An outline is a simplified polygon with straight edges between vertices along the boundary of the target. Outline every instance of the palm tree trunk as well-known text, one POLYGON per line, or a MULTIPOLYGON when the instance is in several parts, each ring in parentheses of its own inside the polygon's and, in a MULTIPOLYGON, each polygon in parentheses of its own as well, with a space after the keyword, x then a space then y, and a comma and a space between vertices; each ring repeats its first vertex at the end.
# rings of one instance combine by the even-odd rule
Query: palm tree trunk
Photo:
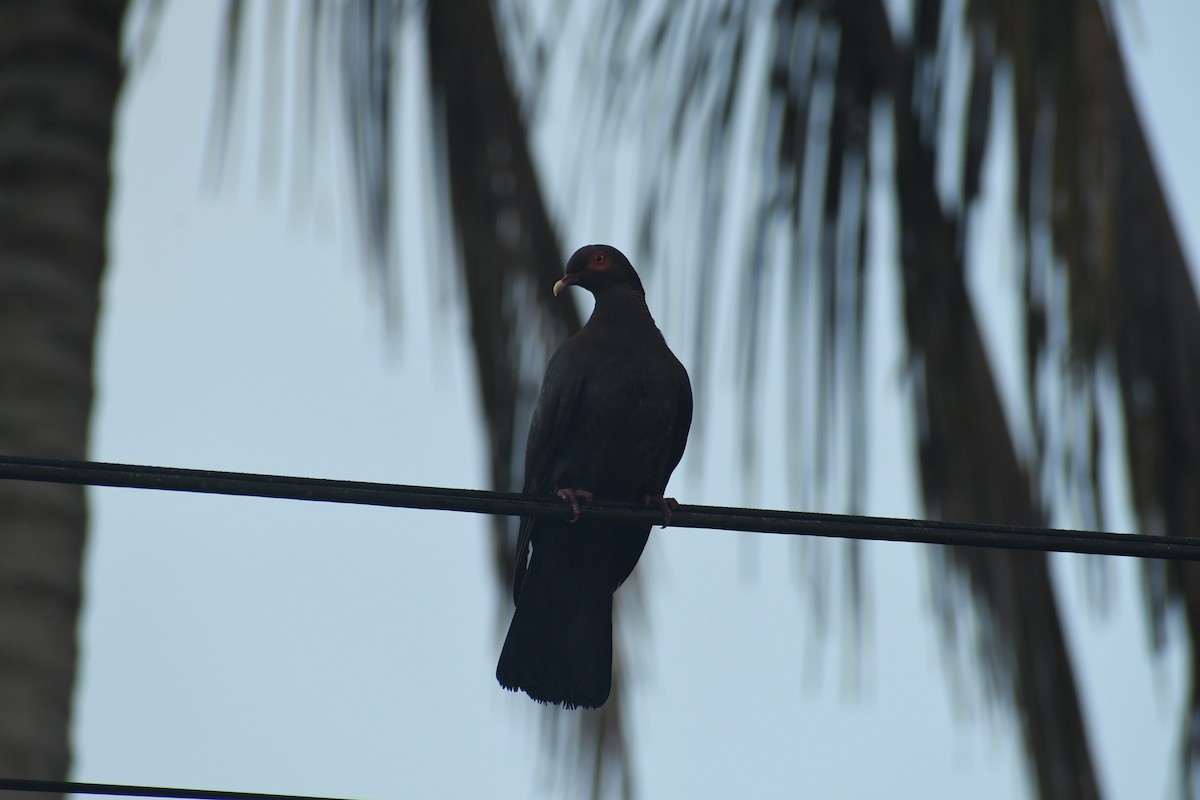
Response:
MULTIPOLYGON (((83 459, 86 450, 92 394, 92 360, 101 273, 106 259, 106 225, 111 178, 109 163, 115 107, 122 77, 120 47, 124 0, 19 0, 0 8, 0 41, 4 80, 0 85, 0 453, 83 459)), ((76 629, 86 514, 84 489, 72 486, 0 482, 0 777, 65 779, 70 765, 69 730, 76 655, 76 629)))

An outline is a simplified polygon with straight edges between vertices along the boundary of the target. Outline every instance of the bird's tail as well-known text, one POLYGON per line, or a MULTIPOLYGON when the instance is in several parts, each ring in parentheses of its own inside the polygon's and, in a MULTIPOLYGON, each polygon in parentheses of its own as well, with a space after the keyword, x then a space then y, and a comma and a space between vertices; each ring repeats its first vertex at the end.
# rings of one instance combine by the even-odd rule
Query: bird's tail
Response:
POLYGON ((496 677, 503 688, 523 691, 537 701, 574 707, 597 708, 607 701, 611 688, 612 654, 612 592, 602 589, 585 591, 562 573, 539 570, 535 564, 526 579, 498 662, 496 677))

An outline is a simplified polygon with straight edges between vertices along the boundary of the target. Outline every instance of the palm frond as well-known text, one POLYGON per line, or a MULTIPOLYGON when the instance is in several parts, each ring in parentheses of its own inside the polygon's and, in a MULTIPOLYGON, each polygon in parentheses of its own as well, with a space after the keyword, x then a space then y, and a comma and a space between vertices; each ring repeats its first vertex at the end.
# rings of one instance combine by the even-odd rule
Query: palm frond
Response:
MULTIPOLYGON (((906 328, 917 368, 918 410, 924 422, 918 446, 926 508, 943 517, 1034 524, 1045 522, 1043 502, 1034 492, 1035 483, 1019 461, 965 283, 961 218, 947 210, 937 186, 937 117, 944 104, 941 90, 925 84, 931 96, 920 101, 914 94, 922 82, 922 62, 927 70, 938 56, 944 23, 940 14, 916 13, 911 56, 892 45, 883 7, 874 2, 845 15, 841 22, 848 37, 878 56, 870 65, 876 85, 888 87, 893 113, 896 189, 898 194, 906 328)), ((1014 704, 1041 796, 1090 798, 1100 796, 1077 690, 1045 555, 987 554, 960 548, 940 552, 948 569, 940 575, 951 586, 964 586, 980 615, 979 654, 996 693, 1014 704)), ((954 625, 958 592, 944 591, 939 609, 944 625, 954 625)))
POLYGON ((135 0, 129 4, 125 17, 126 37, 125 50, 122 57, 127 72, 136 73, 147 59, 155 43, 165 7, 165 0, 135 0))
MULTIPOLYGON (((442 118, 450 212, 459 259, 467 289, 472 338, 490 444, 493 486, 511 491, 521 490, 524 438, 545 365, 554 347, 582 324, 573 304, 557 302, 547 290, 562 273, 562 256, 529 151, 529 139, 516 94, 509 83, 489 0, 477 0, 450 8, 444 3, 429 8, 427 38, 431 89, 442 118)), ((600 711, 584 713, 547 709, 549 737, 563 748, 570 763, 591 767, 591 784, 597 792, 616 785, 625 796, 631 792, 630 759, 623 724, 625 661, 614 647, 614 679, 611 697, 600 711)), ((513 521, 499 520, 494 558, 503 589, 511 586, 515 541, 513 521)), ((618 605, 617 621, 628 615, 628 603, 618 605)), ((622 595, 637 590, 627 585, 622 595)))
MULTIPOLYGON (((917 2, 900 21, 908 36, 896 40, 887 10, 878 2, 744 4, 730 18, 730 4, 715 0, 702 9, 649 8, 635 2, 612 7, 609 99, 628 87, 628 75, 668 76, 669 90, 648 79, 659 109, 669 99, 657 147, 669 155, 646 182, 647 230, 661 230, 654 215, 681 201, 669 188, 680 172, 697 172, 703 197, 720 196, 725 176, 708 165, 729 161, 729 119, 714 111, 735 69, 719 59, 722 35, 737 40, 769 11, 773 43, 759 128, 764 156, 745 257, 742 335, 748 410, 755 391, 763 278, 781 223, 790 241, 793 308, 818 295, 819 419, 861 393, 862 250, 866 221, 862 209, 874 101, 889 101, 901 227, 900 255, 922 442, 922 479, 928 513, 953 517, 1043 521, 1062 487, 1084 523, 1101 523, 1097 458, 1101 434, 1096 403, 1106 358, 1115 363, 1126 406, 1146 409, 1125 427, 1139 512, 1151 531, 1169 519, 1189 520, 1174 530, 1194 530, 1191 494, 1169 487, 1195 484, 1184 455, 1168 451, 1171 442, 1196 452, 1182 413, 1191 404, 1194 293, 1144 142, 1106 17, 1099 5, 917 2), (997 112, 1013 119, 1026 286, 1027 410, 1034 432, 1034 472, 1017 454, 964 283, 966 244, 997 112), (1053 369, 1045 369, 1050 328, 1069 331, 1070 343, 1053 369), (679 138, 689 131, 712 146, 688 164, 679 138), (1048 408, 1043 383, 1065 377, 1065 401, 1048 408), (970 73, 956 88, 949 62, 956 49, 970 73), (1153 260, 1162 280, 1131 278, 1143 261, 1153 260), (1166 376, 1164 341, 1172 344, 1174 377, 1166 376), (1048 280, 1061 280, 1069 295, 1055 297, 1048 280), (1136 239, 1142 249, 1120 249, 1119 242, 1136 239), (1011 95, 1012 109, 996 104, 1011 95)), ((979 650, 995 696, 1015 703, 1043 795, 1089 797, 1099 792, 1044 559, 989 559, 965 551, 947 557, 945 578, 967 591, 981 615, 979 650)), ((1186 578, 1158 574, 1150 582, 1158 621, 1186 578)), ((697 214, 694 225, 708 251, 716 221, 730 216, 720 207, 697 214)), ((941 592, 947 631, 961 591, 941 592)), ((824 464, 825 439, 804 457, 824 464)), ((706 342, 697 337, 698 361, 705 362, 706 342)), ((802 392, 792 391, 799 419, 802 392)), ((793 386, 803 370, 793 361, 793 386)))
MULTIPOLYGON (((563 257, 529 152, 529 139, 489 0, 430 5, 421 10, 399 0, 346 3, 309 0, 295 25, 297 88, 293 183, 309 187, 311 156, 323 131, 324 109, 339 101, 362 239, 386 304, 391 295, 389 276, 395 268, 393 193, 398 180, 394 155, 395 71, 402 26, 422 21, 427 61, 435 169, 440 176, 432 216, 443 222, 445 248, 433 261, 459 272, 451 281, 465 286, 482 410, 486 422, 493 487, 509 491, 520 491, 525 433, 548 357, 555 346, 582 324, 572 303, 554 302, 549 289, 561 274, 563 257)), ((603 710, 589 714, 546 709, 548 743, 573 772, 583 773, 595 793, 631 795, 633 784, 623 714, 626 662, 615 648, 613 693, 603 710)), ((230 0, 226 13, 211 139, 215 175, 222 174, 242 72, 246 6, 239 0, 230 0)), ((508 599, 516 535, 508 521, 498 519, 493 550, 500 598, 508 599)), ((282 61, 285 48, 276 44, 284 21, 280 6, 267 24, 266 57, 282 61)), ((641 612, 636 603, 622 602, 616 619, 635 617, 641 612)), ((283 74, 280 65, 266 64, 268 76, 283 74)))
MULTIPOLYGON (((601 3, 587 43, 593 83, 584 95, 585 149, 595 149, 633 118, 659 120, 642 145, 654 169, 642 170, 636 196, 643 209, 638 262, 696 265, 709 270, 731 219, 727 189, 739 121, 752 117, 760 168, 751 181, 739 327, 747 465, 757 459, 752 409, 763 371, 761 339, 766 298, 781 268, 792 315, 815 314, 811 339, 797 330, 788 359, 794 442, 791 466, 804 503, 829 482, 845 486, 845 505, 855 508, 864 459, 863 338, 869 193, 878 164, 870 142, 883 135, 893 142, 891 185, 901 221, 899 256, 925 504, 930 515, 1037 524, 1066 500, 1086 522, 1102 522, 1097 457, 1103 444, 1097 402, 1107 380, 1120 388, 1135 505, 1144 531, 1184 536, 1199 529, 1200 428, 1190 412, 1200 404, 1200 308, 1104 11, 1098 0, 1069 4, 918 1, 892 18, 881 0, 774 0, 677 4, 601 3), (998 120, 1012 124, 1025 324, 1025 396, 1015 420, 1030 422, 1032 453, 1018 453, 965 283, 969 234, 998 120), (681 217, 698 233, 681 246, 656 234, 681 217), (844 475, 823 472, 835 445, 847 442, 851 453, 844 475)), ((580 324, 569 304, 547 304, 542 290, 560 270, 561 255, 530 157, 523 110, 535 112, 549 45, 518 5, 503 6, 507 31, 499 33, 488 0, 472 0, 449 11, 429 3, 426 41, 452 234, 468 297, 495 487, 516 487, 523 431, 549 347, 580 324)), ((955 551, 944 556, 935 593, 948 646, 953 648, 966 596, 976 610, 977 651, 992 696, 1015 707, 1042 796, 1095 797, 1099 791, 1045 558, 955 551)), ((334 29, 360 216, 375 262, 390 261, 391 83, 397 7, 394 2, 334 5, 311 0, 300 38, 317 42, 334 29)), ((632 790, 620 703, 616 695, 607 711, 551 723, 552 741, 587 741, 594 786, 632 790), (578 723, 583 739, 563 733, 578 723)), ((1150 565, 1146 585, 1156 646, 1162 647, 1168 610, 1184 609, 1192 648, 1200 647, 1200 572, 1150 565)), ((224 153, 242 46, 241 3, 230 0, 214 122, 214 152, 224 153)), ((712 274, 689 275, 696 385, 703 392, 711 359, 712 274)), ((1185 768, 1198 763, 1197 726, 1185 725, 1185 768)), ((511 570, 509 536, 496 536, 497 574, 511 570)), ((297 130, 311 142, 320 123, 311 101, 297 130)), ((850 585, 862 585, 857 551, 849 550, 850 585)), ((1194 689, 1189 720, 1200 717, 1200 693, 1194 689)), ((315 54, 303 86, 317 85, 315 54)))
POLYGON ((210 183, 218 186, 227 169, 226 161, 230 148, 230 136, 237 100, 243 54, 243 36, 246 8, 242 0, 228 0, 223 17, 218 60, 218 71, 209 129, 207 162, 210 183))
MULTIPOLYGON (((998 40, 1012 58, 1015 76, 1021 180, 1029 190, 1018 195, 1029 255, 1026 306, 1031 365, 1052 352, 1046 335, 1047 319, 1065 304, 1068 341, 1062 369, 1073 376, 1074 404, 1083 420, 1066 446, 1059 448, 1066 465, 1093 500, 1100 494, 1097 466, 1100 439, 1096 398, 1114 371, 1124 412, 1125 445, 1135 507, 1141 532, 1193 537, 1200 528, 1200 501, 1193 490, 1200 478, 1200 430, 1193 411, 1200 402, 1200 303, 1134 102, 1106 7, 1095 0, 1073 6, 1071 14, 1037 3, 985 4, 984 9, 997 22, 998 40), (1037 266, 1036 238, 1051 230, 1055 263, 1037 266), (1053 282, 1063 280, 1068 288, 1057 309, 1050 306, 1053 282), (1057 42, 1057 47, 1019 47, 1019 41, 1057 42)), ((1154 647, 1163 649, 1168 611, 1179 608, 1185 615, 1191 653, 1200 653, 1200 570, 1147 562, 1145 578, 1154 647)), ((1200 765, 1200 732, 1194 722, 1200 715, 1200 697, 1193 669, 1190 710, 1183 721, 1183 770, 1192 775, 1200 765)), ((1059 421, 1047 412, 1040 435, 1059 421)))
POLYGON ((353 217, 361 227, 361 240, 390 320, 393 314, 391 276, 395 268, 393 194, 396 183, 393 128, 395 64, 397 57, 397 29, 404 12, 398 0, 371 0, 361 3, 334 3, 329 0, 309 0, 294 14, 297 7, 276 2, 266 4, 261 50, 251 51, 252 43, 246 39, 250 12, 263 7, 238 0, 228 0, 222 23, 218 69, 206 160, 209 185, 218 188, 234 167, 226 162, 236 148, 248 53, 261 54, 264 81, 260 173, 263 184, 273 184, 285 143, 293 151, 292 181, 302 195, 310 191, 312 160, 323 130, 322 121, 330 106, 340 102, 346 152, 352 169, 353 217), (289 83, 295 88, 295 126, 288 126, 293 138, 282 142, 283 94, 289 83), (290 24, 294 27, 294 46, 285 47, 284 35, 290 24))
MULTIPOLYGON (((375 264, 389 265, 392 248, 393 205, 392 200, 396 177, 393 173, 393 91, 397 17, 398 11, 394 0, 369 0, 342 4, 340 53, 341 61, 341 93, 344 106, 343 119, 354 171, 353 184, 356 192, 358 215, 364 226, 363 235, 375 264)), ((386 269, 382 273, 385 290, 381 297, 388 299, 386 269)))

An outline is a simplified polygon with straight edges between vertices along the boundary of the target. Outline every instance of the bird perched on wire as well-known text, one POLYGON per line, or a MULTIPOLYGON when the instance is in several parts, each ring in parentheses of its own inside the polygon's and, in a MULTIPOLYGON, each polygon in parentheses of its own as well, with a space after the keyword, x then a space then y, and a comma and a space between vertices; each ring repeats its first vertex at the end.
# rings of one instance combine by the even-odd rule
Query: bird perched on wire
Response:
POLYGON ((526 517, 521 520, 514 585, 515 612, 497 665, 497 680, 506 690, 523 690, 535 700, 571 707, 598 708, 609 698, 612 678, 612 605, 614 592, 631 573, 648 539, 651 525, 591 520, 581 506, 592 500, 636 501, 661 508, 667 524, 677 503, 663 496, 670 476, 683 454, 694 410, 688 372, 671 351, 648 310, 643 285, 628 259, 613 246, 587 245, 574 253, 554 289, 555 296, 573 284, 591 291, 596 305, 586 325, 558 349, 549 362, 528 435, 523 492, 534 496, 557 495, 571 511, 562 518, 526 517))

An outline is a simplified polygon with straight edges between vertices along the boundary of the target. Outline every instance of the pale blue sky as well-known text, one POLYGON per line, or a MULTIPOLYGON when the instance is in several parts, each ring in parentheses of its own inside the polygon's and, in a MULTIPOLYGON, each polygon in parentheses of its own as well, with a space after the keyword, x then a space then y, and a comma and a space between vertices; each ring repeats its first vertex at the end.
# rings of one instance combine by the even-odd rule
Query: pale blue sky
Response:
MULTIPOLYGON (((468 515, 95 488, 75 732, 75 779, 373 798, 435 796, 552 797, 574 793, 575 783, 552 783, 536 705, 497 686, 492 673, 508 613, 492 577, 486 519, 468 515)), ((406 247, 399 332, 390 344, 357 248, 335 144, 316 159, 317 195, 300 205, 258 184, 260 76, 254 71, 238 178, 219 196, 201 190, 219 3, 169 2, 157 47, 125 95, 118 128, 111 256, 102 312, 93 457, 100 460, 463 487, 487 486, 463 307, 433 266, 416 195, 402 197, 400 232, 406 247)), ((789 538, 671 530, 656 534, 638 569, 647 587, 647 635, 628 638, 638 667, 629 705, 634 768, 645 797, 1028 797, 1015 727, 969 689, 954 695, 929 611, 928 569, 923 547, 867 544, 870 612, 861 692, 852 692, 843 616, 835 606, 822 648, 810 613, 801 543, 789 538)), ((1061 594, 1104 785, 1117 800, 1166 797, 1175 762, 1185 655, 1176 647, 1158 665, 1147 659, 1136 563, 1114 561, 1115 609, 1105 623, 1086 610, 1077 558, 1055 557, 1067 590, 1061 594)), ((1200 165, 1194 153, 1198 118, 1188 90, 1158 78, 1193 63, 1198 4, 1178 1, 1142 9, 1143 34, 1133 37, 1132 72, 1190 253, 1199 253, 1200 165)), ((866 513, 918 515, 893 277, 877 264, 889 245, 884 236, 873 244, 871 458, 866 513)), ((740 423, 730 354, 721 350, 712 371, 722 382, 697 405, 708 435, 690 450, 670 489, 682 502, 796 506, 783 478, 781 440, 764 452, 760 488, 750 499, 731 475, 740 423)), ((565 251, 591 240, 633 249, 633 220, 619 210, 572 213, 567 188, 552 182, 572 156, 567 98, 550 96, 538 139, 548 194, 559 201, 565 251)), ((648 281, 651 305, 669 338, 684 353, 685 327, 670 299, 677 270, 655 272, 648 281)), ((713 324, 722 331, 733 325, 732 303, 725 303, 713 324)), ((775 310, 768 347, 778 350, 783 316, 775 310)), ((998 273, 977 278, 1000 293, 1011 285, 998 273)), ((985 324, 1003 338, 1006 321, 984 310, 985 324)), ((836 549, 825 549, 826 574, 841 568, 836 549)), ((419 60, 412 54, 401 69, 413 86, 419 60)), ((766 404, 763 418, 781 423, 782 404, 766 404)), ((406 145, 408 167, 422 163, 419 151, 406 145)))

